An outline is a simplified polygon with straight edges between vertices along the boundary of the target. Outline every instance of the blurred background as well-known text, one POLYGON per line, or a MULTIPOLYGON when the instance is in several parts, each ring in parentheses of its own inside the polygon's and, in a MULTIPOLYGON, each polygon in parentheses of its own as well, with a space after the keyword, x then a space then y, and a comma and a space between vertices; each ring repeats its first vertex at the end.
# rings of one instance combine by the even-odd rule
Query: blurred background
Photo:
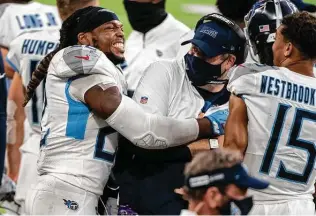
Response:
MULTIPOLYGON (((178 19, 190 27, 193 28, 198 19, 202 17, 200 16, 211 12, 215 10, 214 5, 217 0, 167 0, 167 11, 169 12, 178 19)), ((128 22, 126 14, 124 9, 122 0, 100 0, 102 6, 109 9, 113 10, 117 14, 118 14, 120 19, 123 23, 126 36, 128 36, 131 31, 131 28, 128 22)), ((40 2, 48 4, 55 4, 56 0, 37 0, 40 2)), ((304 2, 316 4, 316 0, 304 0, 304 2)))

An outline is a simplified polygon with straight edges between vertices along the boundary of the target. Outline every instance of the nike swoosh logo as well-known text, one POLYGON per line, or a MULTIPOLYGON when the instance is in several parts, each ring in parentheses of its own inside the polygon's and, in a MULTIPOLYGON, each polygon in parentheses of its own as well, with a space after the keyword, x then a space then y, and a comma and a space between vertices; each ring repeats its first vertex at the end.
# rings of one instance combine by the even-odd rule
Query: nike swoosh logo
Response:
POLYGON ((5 78, 6 74, 5 73, 1 75, 0 74, 0 79, 1 79, 5 78))
POLYGON ((87 60, 91 59, 90 58, 87 54, 86 56, 75 56, 75 58, 87 60))

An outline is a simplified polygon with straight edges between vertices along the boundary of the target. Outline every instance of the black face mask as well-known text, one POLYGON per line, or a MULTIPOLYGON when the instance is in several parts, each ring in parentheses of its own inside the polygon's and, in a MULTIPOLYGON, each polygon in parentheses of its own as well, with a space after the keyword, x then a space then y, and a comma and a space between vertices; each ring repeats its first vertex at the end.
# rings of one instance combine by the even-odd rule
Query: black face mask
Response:
POLYGON ((190 80, 194 86, 202 86, 208 84, 225 84, 229 81, 225 80, 218 80, 218 79, 222 74, 221 69, 221 65, 225 60, 220 64, 218 65, 213 65, 208 63, 203 60, 202 59, 190 54, 186 54, 184 58, 185 58, 186 67, 186 71, 190 80))
POLYGON ((148 3, 143 3, 135 2, 127 0, 124 0, 124 4, 128 17, 130 23, 133 29, 140 32, 145 33, 154 28, 163 22, 167 16, 167 14, 165 10, 165 0, 163 0, 160 2, 156 4, 148 3))
POLYGON ((252 197, 248 197, 242 200, 238 200, 230 199, 227 204, 226 204, 219 209, 220 214, 223 215, 246 215, 249 213, 253 206, 253 199, 252 197))

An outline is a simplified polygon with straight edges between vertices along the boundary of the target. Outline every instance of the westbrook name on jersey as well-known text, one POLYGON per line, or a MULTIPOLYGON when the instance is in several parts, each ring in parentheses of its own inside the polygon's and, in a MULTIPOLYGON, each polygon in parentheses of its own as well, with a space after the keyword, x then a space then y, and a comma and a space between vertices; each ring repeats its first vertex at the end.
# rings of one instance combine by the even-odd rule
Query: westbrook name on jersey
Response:
POLYGON ((248 146, 246 151, 244 160, 251 174, 258 178, 261 178, 271 183, 269 188, 261 191, 250 191, 254 196, 255 201, 265 202, 266 201, 276 201, 302 199, 311 199, 314 192, 314 185, 316 177, 315 166, 316 148, 315 150, 316 137, 315 133, 316 123, 316 112, 315 99, 316 79, 299 74, 282 67, 272 67, 255 64, 243 64, 235 69, 230 75, 230 82, 227 88, 236 95, 240 95, 246 104, 248 117, 248 146))
POLYGON ((121 93, 126 93, 127 86, 122 73, 102 52, 92 47, 80 46, 74 46, 63 49, 55 55, 50 64, 45 86, 45 106, 43 112, 43 118, 41 123, 42 133, 41 148, 38 165, 38 170, 40 175, 51 175, 73 185, 90 192, 99 195, 103 194, 103 189, 108 179, 113 165, 115 152, 117 147, 117 138, 118 134, 103 120, 90 111, 84 100, 84 95, 87 90, 96 85, 107 85, 116 86, 120 89, 121 93), (72 78, 58 78, 63 74, 72 74, 76 75, 83 74, 72 78), (91 75, 83 75, 90 72, 95 73, 91 75), (82 58, 88 56, 90 58, 82 58))

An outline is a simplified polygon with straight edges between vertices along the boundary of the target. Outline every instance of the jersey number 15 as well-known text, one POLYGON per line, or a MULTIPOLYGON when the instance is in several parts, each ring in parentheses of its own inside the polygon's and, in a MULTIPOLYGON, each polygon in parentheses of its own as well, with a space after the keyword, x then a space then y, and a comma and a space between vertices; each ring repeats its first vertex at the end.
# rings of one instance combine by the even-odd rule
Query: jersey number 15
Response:
MULTIPOLYGON (((306 164, 304 169, 302 173, 298 173, 287 170, 287 169, 283 161, 280 161, 279 168, 276 177, 282 179, 298 183, 306 184, 308 181, 313 169, 316 155, 315 143, 305 140, 299 138, 301 130, 305 130, 302 127, 304 121, 312 121, 316 122, 316 113, 309 111, 304 109, 296 108, 295 116, 293 121, 288 140, 286 145, 290 147, 299 149, 307 152, 306 164)), ((291 106, 284 104, 279 104, 279 107, 269 141, 263 159, 260 170, 261 173, 269 174, 270 170, 275 154, 284 125, 287 113, 291 106)), ((313 132, 316 133, 316 131, 313 132)))

